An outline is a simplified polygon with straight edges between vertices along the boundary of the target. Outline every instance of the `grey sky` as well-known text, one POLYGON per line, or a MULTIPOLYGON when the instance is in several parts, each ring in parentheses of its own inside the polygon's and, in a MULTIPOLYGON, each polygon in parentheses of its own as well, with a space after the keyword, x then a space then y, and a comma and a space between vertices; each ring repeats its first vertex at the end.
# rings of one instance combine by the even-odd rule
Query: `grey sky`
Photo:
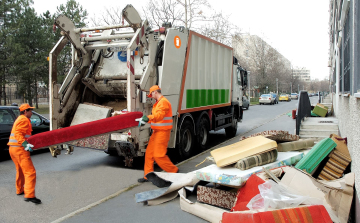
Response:
MULTIPOLYGON (((271 45, 292 62, 295 67, 305 67, 310 70, 312 79, 323 79, 328 76, 329 72, 328 63, 328 50, 329 46, 328 27, 328 17, 329 0, 279 0, 244 0, 230 1, 226 0, 220 1, 212 0, 208 0, 211 6, 218 11, 221 11, 225 14, 230 14, 230 21, 240 27, 242 31, 257 35, 263 38, 271 45)), ((131 4, 141 12, 148 0, 127 1, 117 1, 113 0, 99 1, 77 0, 89 13, 91 17, 96 13, 102 12, 105 7, 125 7, 126 4, 131 4)), ((39 14, 48 10, 52 13, 56 12, 56 7, 61 4, 65 4, 67 0, 50 1, 46 0, 34 0, 34 8, 39 14)))

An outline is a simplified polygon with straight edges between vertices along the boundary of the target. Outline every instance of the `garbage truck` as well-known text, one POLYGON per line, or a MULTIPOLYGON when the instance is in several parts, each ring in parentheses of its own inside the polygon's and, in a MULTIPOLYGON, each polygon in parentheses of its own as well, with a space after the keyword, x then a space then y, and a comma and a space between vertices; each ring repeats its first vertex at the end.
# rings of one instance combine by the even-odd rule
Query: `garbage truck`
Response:
MULTIPOLYGON (((170 149, 176 149, 183 158, 189 157, 199 150, 205 149, 209 141, 209 131, 217 131, 223 129, 228 137, 234 137, 243 116, 242 97, 247 85, 247 72, 236 59, 232 48, 184 27, 173 27, 168 22, 156 29, 151 28, 147 20, 143 20, 132 5, 127 5, 122 12, 122 17, 127 23, 123 24, 85 28, 77 28, 71 20, 62 14, 55 19, 54 28, 60 28, 62 36, 49 55, 50 129, 57 129, 84 122, 108 117, 117 112, 117 114, 139 111, 146 115, 150 115, 155 100, 147 97, 150 87, 159 84, 162 94, 171 102, 173 127, 168 145, 170 149), (64 46, 70 42, 72 50, 70 68, 66 77, 61 85, 57 83, 57 62, 59 54, 64 46), (104 115, 97 116, 97 109, 107 109, 104 115)), ((151 125, 147 124, 121 132, 113 132, 109 134, 95 137, 103 137, 98 140, 88 140, 80 146, 103 150, 107 153, 118 155, 125 158, 126 165, 130 166, 136 157, 144 156, 151 133, 151 125)))

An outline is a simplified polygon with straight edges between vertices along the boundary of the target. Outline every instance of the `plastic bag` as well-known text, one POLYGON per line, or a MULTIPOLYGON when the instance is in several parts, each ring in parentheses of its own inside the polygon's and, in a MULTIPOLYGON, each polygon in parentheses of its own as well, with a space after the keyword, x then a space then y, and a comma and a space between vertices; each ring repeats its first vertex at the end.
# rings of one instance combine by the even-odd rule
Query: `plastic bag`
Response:
POLYGON ((265 209, 266 212, 268 208, 277 209, 290 208, 296 207, 303 203, 304 204, 309 204, 313 205, 318 204, 322 204, 322 201, 319 199, 311 197, 299 195, 289 191, 289 190, 271 180, 270 180, 258 186, 260 193, 251 199, 247 206, 251 210, 261 209, 265 209))

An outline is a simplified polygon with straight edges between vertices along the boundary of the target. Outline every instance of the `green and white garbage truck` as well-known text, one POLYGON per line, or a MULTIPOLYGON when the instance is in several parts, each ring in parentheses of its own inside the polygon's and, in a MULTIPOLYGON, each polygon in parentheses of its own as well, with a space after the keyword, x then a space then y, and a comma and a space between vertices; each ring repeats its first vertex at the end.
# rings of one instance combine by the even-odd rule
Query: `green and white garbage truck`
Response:
MULTIPOLYGON (((154 31, 150 28, 147 20, 142 20, 137 11, 130 5, 126 5, 121 14, 128 24, 124 24, 87 28, 76 28, 73 22, 63 15, 57 17, 54 25, 61 29, 62 37, 50 52, 49 59, 50 65, 49 72, 50 108, 51 130, 110 116, 110 112, 101 115, 97 115, 96 109, 105 109, 125 112, 140 111, 147 115, 151 113, 154 100, 146 97, 147 93, 152 85, 159 85, 164 96, 171 102, 173 115, 173 127, 168 147, 178 150, 180 155, 186 158, 191 156, 196 150, 206 149, 209 139, 209 131, 225 129, 227 137, 234 137, 243 115, 242 102, 242 97, 247 85, 247 71, 239 65, 232 48, 195 32, 182 27, 172 27, 168 24, 154 31), (69 41, 71 43, 72 51, 70 69, 62 85, 57 84, 57 58, 60 52, 69 41)), ((151 132, 150 124, 121 132, 116 132, 107 135, 98 140, 88 140, 83 146, 99 149, 125 157, 126 164, 130 165, 135 157, 144 156, 151 132)))

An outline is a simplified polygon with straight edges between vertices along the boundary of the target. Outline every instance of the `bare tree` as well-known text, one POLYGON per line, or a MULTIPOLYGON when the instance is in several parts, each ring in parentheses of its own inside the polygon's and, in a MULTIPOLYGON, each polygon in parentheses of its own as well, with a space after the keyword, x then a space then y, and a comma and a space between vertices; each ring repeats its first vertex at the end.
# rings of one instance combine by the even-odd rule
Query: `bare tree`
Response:
POLYGON ((160 27, 163 23, 170 22, 175 26, 183 26, 187 28, 192 28, 194 24, 195 24, 201 21, 205 21, 206 17, 203 9, 211 7, 206 0, 149 0, 148 4, 142 9, 145 15, 151 26, 160 27))
POLYGON ((185 28, 191 28, 193 24, 199 21, 203 21, 206 20, 206 16, 204 14, 204 10, 203 12, 204 7, 210 7, 209 3, 205 0, 177 0, 177 2, 181 4, 183 6, 184 12, 184 16, 182 19, 182 21, 185 26, 185 28))
POLYGON ((91 25, 95 26, 110 25, 120 24, 123 22, 122 17, 122 8, 118 7, 110 8, 106 8, 106 6, 104 10, 102 13, 101 12, 99 17, 96 16, 96 14, 89 18, 91 25))
POLYGON ((231 46, 233 42, 233 38, 235 38, 239 41, 241 41, 241 38, 237 38, 240 36, 240 29, 236 26, 233 24, 229 22, 229 15, 223 15, 222 12, 215 12, 213 15, 208 18, 207 22, 198 29, 199 32, 204 35, 210 38, 229 46, 231 46))
POLYGON ((143 9, 144 14, 150 25, 154 27, 161 27, 163 23, 165 23, 172 22, 170 23, 174 25, 177 26, 183 25, 182 22, 182 18, 184 14, 182 10, 180 3, 175 0, 158 0, 160 1, 153 0, 149 0, 148 4, 143 9))

